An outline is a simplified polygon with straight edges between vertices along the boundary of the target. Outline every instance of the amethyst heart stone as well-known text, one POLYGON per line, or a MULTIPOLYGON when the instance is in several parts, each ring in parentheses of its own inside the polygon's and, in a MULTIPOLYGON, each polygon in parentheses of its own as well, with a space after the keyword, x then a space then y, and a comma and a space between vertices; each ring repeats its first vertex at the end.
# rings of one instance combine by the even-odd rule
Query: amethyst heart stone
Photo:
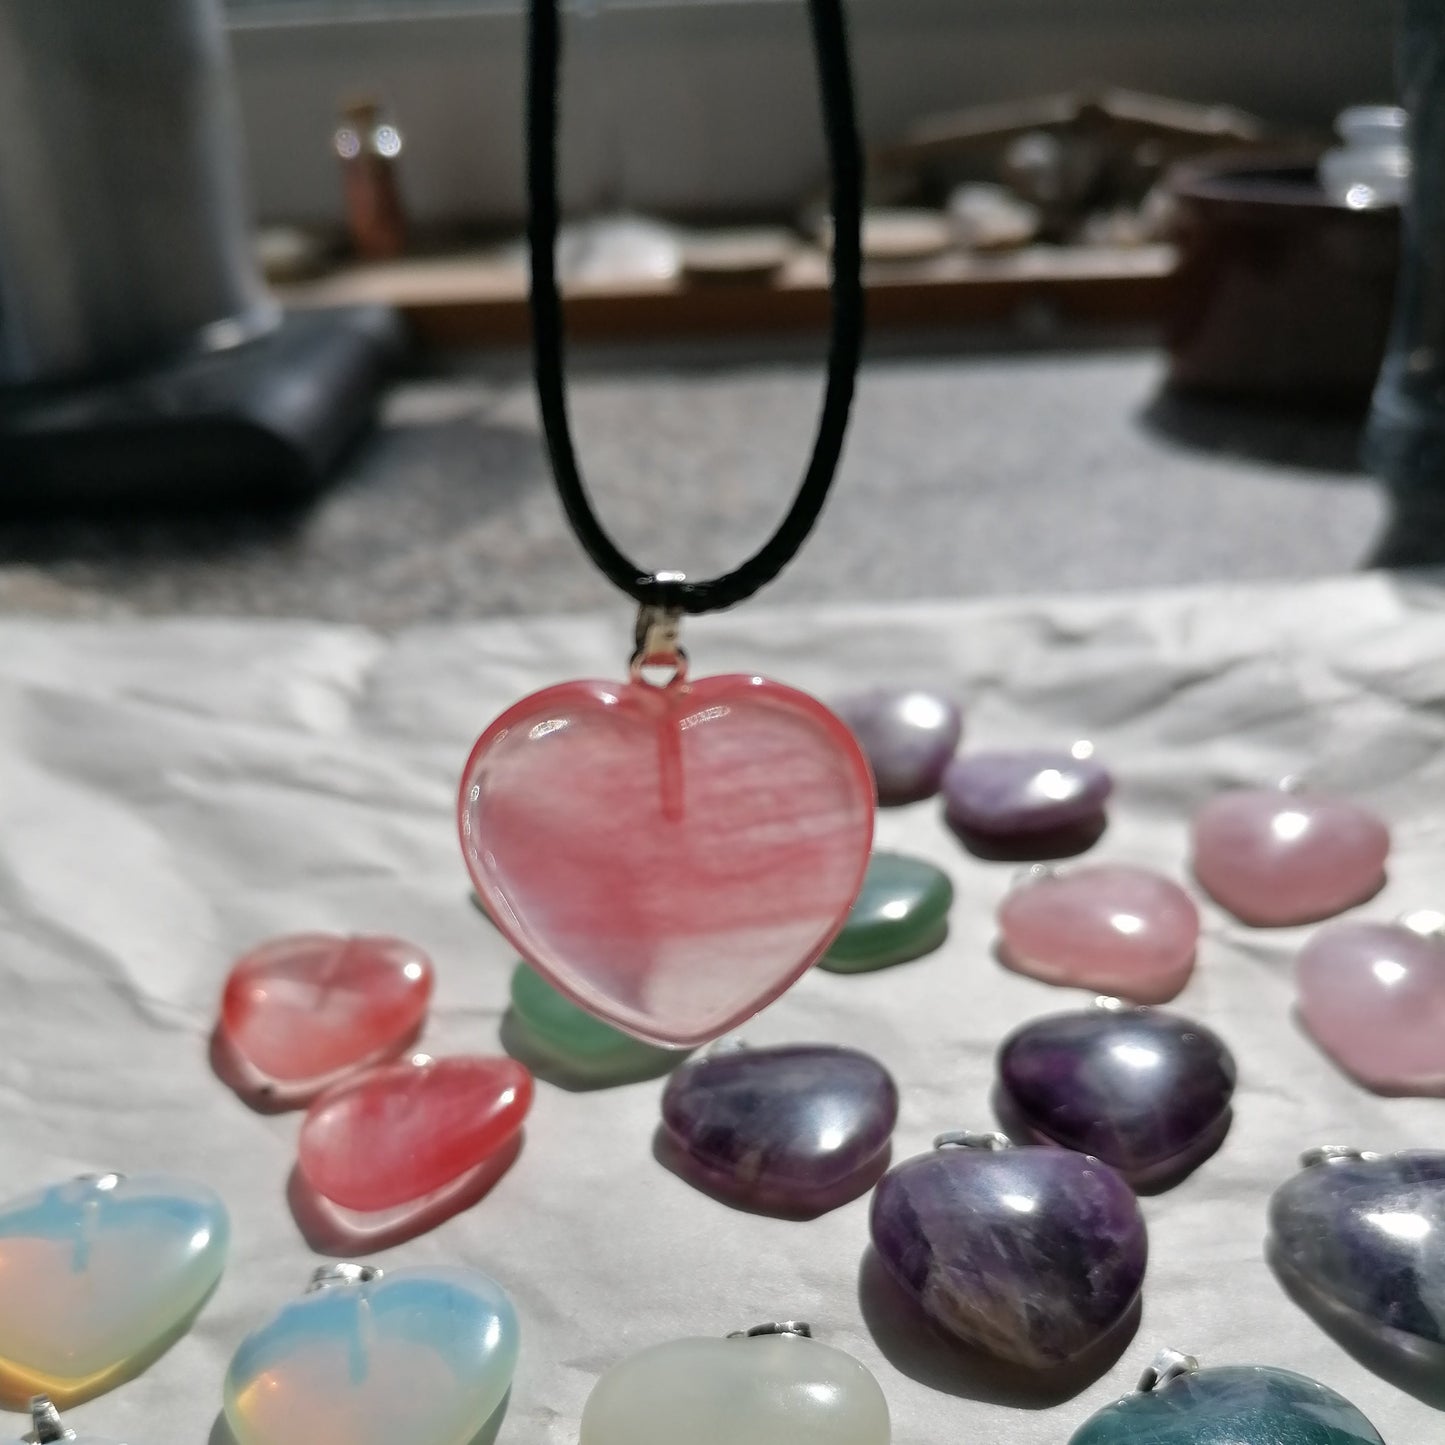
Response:
POLYGON ((894 1080, 876 1059, 853 1049, 822 1045, 792 1045, 766 1048, 739 1047, 691 1061, 674 1072, 661 1098, 664 1129, 674 1148, 671 1163, 686 1178, 733 1201, 787 1214, 808 1215, 822 1212, 868 1191, 884 1165, 899 1107, 894 1080))
MULTIPOLYGON (((1031 750, 969 753, 954 760, 944 773, 945 820, 966 842, 971 838, 1016 844, 1030 841, 1097 837, 1105 825, 1104 805, 1114 786, 1110 773, 1080 744, 1073 753, 1031 750)), ((1072 845, 1061 852, 1078 851, 1072 845)))
POLYGON ((1305 1168, 1276 1191, 1269 1205, 1270 1249, 1276 1268, 1308 1295, 1382 1343, 1417 1359, 1422 1352, 1439 1360, 1445 1344, 1445 1151, 1411 1151, 1382 1156, 1330 1146, 1304 1155, 1305 1168))
POLYGON ((944 771, 957 750, 962 730, 962 715, 955 702, 924 691, 875 690, 838 699, 832 707, 853 733, 871 765, 880 804, 886 806, 906 804, 933 796, 938 790, 944 771))
POLYGON ((872 1241, 887 1271, 934 1324, 963 1343, 994 1356, 1038 1371, 1057 1367, 1085 1353, 1126 1317, 1140 1292, 1147 1259, 1147 1235, 1136 1197, 1120 1175, 1097 1159, 1057 1148, 1011 1147, 1001 1135, 941 1135, 935 1152, 905 1161, 885 1174, 874 1193, 870 1222, 872 1241))
POLYGON ((1138 1185, 1182 1174, 1213 1152, 1228 1127, 1237 1067, 1229 1050, 1211 1030, 1178 1015, 1147 1009, 1099 1007, 1037 1019, 1015 1031, 999 1049, 999 1074, 1004 1100, 1040 1140, 1096 1156, 1138 1185))

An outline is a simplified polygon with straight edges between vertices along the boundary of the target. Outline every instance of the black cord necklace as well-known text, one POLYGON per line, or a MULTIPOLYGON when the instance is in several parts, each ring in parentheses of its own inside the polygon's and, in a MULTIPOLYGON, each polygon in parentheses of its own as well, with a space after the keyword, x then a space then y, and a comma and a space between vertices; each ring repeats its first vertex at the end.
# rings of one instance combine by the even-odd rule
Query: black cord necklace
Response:
POLYGON ((838 465, 852 399, 863 333, 860 241, 862 170, 842 0, 808 0, 830 161, 833 220, 831 295, 832 321, 825 394, 816 438, 806 472, 785 517, 764 545, 736 569, 707 581, 687 581, 674 574, 648 574, 618 548, 595 515, 580 474, 569 424, 565 391, 563 318, 556 273, 555 246, 559 220, 557 189, 557 129, 561 36, 558 0, 533 0, 530 10, 527 168, 530 208, 529 239, 535 375, 544 432, 555 480, 569 522, 589 557, 612 582, 640 604, 661 611, 694 615, 731 607, 773 580, 797 553, 821 512, 838 465))

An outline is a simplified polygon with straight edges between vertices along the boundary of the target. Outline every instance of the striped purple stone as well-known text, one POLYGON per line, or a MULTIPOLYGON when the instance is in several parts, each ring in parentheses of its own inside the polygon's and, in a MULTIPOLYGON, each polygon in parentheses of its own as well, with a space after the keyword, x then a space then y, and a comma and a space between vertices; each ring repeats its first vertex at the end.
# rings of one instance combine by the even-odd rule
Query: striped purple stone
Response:
POLYGON ((1058 831, 1099 818, 1114 785, 1109 771, 1096 761, 1065 752, 1029 750, 971 753, 955 759, 945 771, 942 784, 948 820, 955 828, 984 836, 1006 837, 1058 831))

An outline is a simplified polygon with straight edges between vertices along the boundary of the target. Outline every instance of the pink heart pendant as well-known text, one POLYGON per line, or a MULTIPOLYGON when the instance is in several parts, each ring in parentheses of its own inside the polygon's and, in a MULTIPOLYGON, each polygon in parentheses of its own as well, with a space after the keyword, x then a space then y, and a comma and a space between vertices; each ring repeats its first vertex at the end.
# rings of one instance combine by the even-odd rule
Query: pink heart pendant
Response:
POLYGON ((759 676, 726 675, 656 687, 646 682, 573 681, 532 694, 500 716, 479 739, 464 770, 459 801, 460 842, 475 888, 501 931, 555 987, 598 1017, 648 1042, 691 1047, 728 1031, 780 995, 819 958, 843 924, 864 878, 872 835, 875 789, 866 761, 848 729, 815 698, 759 676))

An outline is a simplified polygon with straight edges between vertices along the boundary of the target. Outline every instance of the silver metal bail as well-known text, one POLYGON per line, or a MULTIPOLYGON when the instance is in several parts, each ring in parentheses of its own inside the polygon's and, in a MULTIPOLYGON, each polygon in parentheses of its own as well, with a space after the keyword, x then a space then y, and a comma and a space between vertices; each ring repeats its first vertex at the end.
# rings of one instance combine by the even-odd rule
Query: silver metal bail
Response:
POLYGON ((1140 1378, 1137 1388, 1139 1392, 1147 1393, 1164 1386, 1175 1379, 1197 1372, 1200 1368, 1198 1358, 1167 1347, 1159 1352, 1152 1363, 1146 1368, 1140 1378))
MULTIPOLYGON (((643 602, 638 609, 634 634, 634 650, 629 663, 629 672, 634 681, 639 679, 644 668, 650 666, 672 666, 675 670, 674 680, 680 680, 686 673, 687 656, 679 643, 682 609, 643 602)), ((657 581, 667 583, 679 583, 685 580, 685 573, 668 571, 654 574, 657 581)))
POLYGON ((1381 1157, 1377 1152, 1365 1151, 1352 1146, 1342 1145, 1322 1145, 1304 1152, 1300 1157, 1300 1167, 1306 1169, 1345 1161, 1369 1161, 1381 1157))
POLYGON ((75 1432, 66 1428, 55 1406, 48 1396, 41 1394, 30 1398, 30 1409, 32 1424, 31 1438, 39 1445, 49 1445, 53 1442, 75 1439, 75 1432))
POLYGON ((346 1262, 336 1262, 316 1268, 312 1275, 305 1292, 310 1293, 332 1288, 365 1284, 383 1278, 383 1271, 380 1267, 346 1262))
POLYGON ((791 1336, 805 1338, 812 1338, 812 1328, 806 1321, 773 1321, 755 1326, 747 1330, 730 1332, 726 1338, 731 1339, 741 1339, 768 1336, 791 1336))
POLYGON ((936 1136, 932 1144, 935 1149, 954 1147, 973 1150, 996 1151, 1014 1148, 1014 1143, 1006 1134, 996 1131, 976 1131, 962 1130, 942 1133, 936 1136))

